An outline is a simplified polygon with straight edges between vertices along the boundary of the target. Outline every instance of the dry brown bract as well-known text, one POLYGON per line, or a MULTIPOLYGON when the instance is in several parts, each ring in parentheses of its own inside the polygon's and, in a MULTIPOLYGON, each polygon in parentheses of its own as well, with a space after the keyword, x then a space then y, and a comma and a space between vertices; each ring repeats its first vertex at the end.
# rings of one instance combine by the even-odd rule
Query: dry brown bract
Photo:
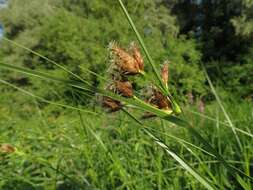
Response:
MULTIPOLYGON (((153 92, 151 97, 148 101, 149 103, 154 105, 155 106, 160 109, 167 110, 171 110, 172 108, 170 100, 169 101, 168 97, 164 96, 163 93, 155 89, 153 89, 153 92)), ((161 70, 161 77, 164 83, 167 85, 168 81, 168 74, 169 70, 168 66, 168 62, 165 62, 162 67, 161 70)))
POLYGON ((163 81, 165 84, 166 86, 168 82, 168 79, 169 75, 168 77, 169 73, 168 62, 165 62, 163 66, 162 65, 161 73, 161 77, 163 81))
POLYGON ((135 43, 133 41, 130 45, 130 48, 129 49, 137 63, 138 63, 139 69, 142 71, 144 71, 144 62, 139 49, 135 43))
POLYGON ((115 112, 121 109, 122 107, 122 103, 121 105, 120 101, 115 100, 109 97, 103 97, 103 102, 102 100, 103 104, 103 107, 108 108, 110 112, 115 112))

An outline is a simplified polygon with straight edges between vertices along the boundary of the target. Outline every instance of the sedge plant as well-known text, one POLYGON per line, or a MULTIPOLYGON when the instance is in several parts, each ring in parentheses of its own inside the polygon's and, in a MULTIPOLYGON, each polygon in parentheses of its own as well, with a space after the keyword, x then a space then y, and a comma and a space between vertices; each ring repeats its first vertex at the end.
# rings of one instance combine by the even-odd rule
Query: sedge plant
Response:
MULTIPOLYGON (((112 84, 110 84, 104 88, 100 88, 94 89, 91 84, 54 61, 15 42, 5 37, 3 39, 40 57, 48 61, 72 75, 72 76, 78 80, 69 80, 51 76, 45 73, 11 65, 0 63, 0 67, 6 69, 30 75, 30 76, 61 83, 79 90, 79 91, 84 93, 88 91, 95 93, 102 97, 103 106, 108 108, 111 112, 122 111, 139 125, 144 134, 149 136, 152 140, 164 150, 198 181, 207 189, 216 189, 217 187, 209 180, 202 176, 191 166, 164 142, 153 133, 143 121, 132 114, 128 109, 129 106, 142 111, 150 116, 154 116, 166 121, 168 121, 180 127, 187 129, 191 135, 195 137, 204 146, 203 151, 207 152, 216 158, 234 177, 238 178, 239 175, 247 178, 252 181, 252 177, 244 173, 230 164, 211 146, 189 122, 185 120, 182 110, 170 91, 168 81, 168 67, 165 63, 160 73, 156 66, 145 44, 126 8, 121 0, 118 0, 119 5, 122 9, 125 16, 134 32, 141 47, 147 59, 147 64, 149 64, 152 69, 151 78, 145 71, 145 65, 141 53, 137 45, 132 45, 128 51, 114 44, 111 44, 110 49, 113 57, 112 61, 116 68, 116 74, 111 75, 112 79, 112 84), (136 95, 132 86, 131 80, 129 80, 129 75, 133 75, 135 77, 142 77, 147 83, 151 83, 154 87, 151 96, 148 101, 146 101, 136 95)), ((53 103, 33 94, 23 90, 1 79, 0 82, 13 87, 39 100, 48 103, 53 103)), ((86 112, 90 114, 99 114, 80 108, 66 105, 56 104, 55 105, 86 112)), ((104 78, 98 74, 93 72, 93 74, 102 78, 104 78)), ((239 180, 243 181, 241 176, 239 180)))

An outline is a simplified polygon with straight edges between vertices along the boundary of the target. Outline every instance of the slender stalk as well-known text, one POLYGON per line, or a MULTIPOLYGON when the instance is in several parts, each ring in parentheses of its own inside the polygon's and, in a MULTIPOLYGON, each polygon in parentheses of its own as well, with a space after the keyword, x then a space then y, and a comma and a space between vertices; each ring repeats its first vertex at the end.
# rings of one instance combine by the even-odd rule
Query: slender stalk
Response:
POLYGON ((241 152, 243 149, 242 144, 235 129, 234 125, 228 114, 223 105, 222 102, 215 89, 207 72, 204 66, 202 65, 203 70, 210 87, 217 101, 217 102, 221 109, 231 128, 237 141, 238 146, 241 152))
POLYGON ((126 17, 138 40, 147 58, 149 63, 151 66, 157 80, 152 82, 158 85, 157 86, 163 93, 164 95, 168 96, 170 100, 172 103, 173 111, 176 113, 181 113, 181 110, 179 106, 170 93, 165 83, 163 82, 159 73, 152 58, 149 53, 143 40, 134 23, 127 10, 122 1, 123 0, 118 0, 119 3, 126 17))
POLYGON ((164 142, 153 134, 151 133, 149 129, 144 127, 143 123, 141 122, 126 110, 124 109, 122 110, 131 118, 136 122, 142 127, 142 131, 147 135, 154 140, 154 142, 160 146, 163 149, 175 160, 187 171, 204 186, 209 190, 212 190, 217 189, 211 184, 203 177, 181 158, 181 157, 171 150, 170 149, 164 142))
POLYGON ((42 58, 43 59, 55 65, 63 70, 68 73, 75 77, 75 78, 80 80, 85 83, 88 82, 86 81, 82 78, 76 74, 72 72, 66 68, 54 61, 44 56, 39 53, 32 50, 31 49, 24 46, 23 45, 16 42, 7 38, 8 37, 3 36, 2 39, 16 46, 17 47, 21 48, 37 56, 42 58))
POLYGON ((43 102, 54 105, 70 109, 79 111, 91 114, 98 115, 100 114, 90 111, 75 107, 71 106, 58 103, 47 100, 41 97, 29 92, 14 85, 4 80, 0 79, 0 83, 2 83, 11 87, 19 91, 36 99, 42 102, 43 102))

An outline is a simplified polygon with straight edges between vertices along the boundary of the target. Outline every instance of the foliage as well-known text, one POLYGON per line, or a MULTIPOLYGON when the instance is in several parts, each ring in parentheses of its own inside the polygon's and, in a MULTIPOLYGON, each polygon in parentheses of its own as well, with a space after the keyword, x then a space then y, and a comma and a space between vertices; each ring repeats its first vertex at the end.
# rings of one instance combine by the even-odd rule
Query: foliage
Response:
MULTIPOLYGON (((117 2, 96 0, 87 2, 83 1, 76 3, 69 1, 57 2, 59 1, 46 1, 42 4, 37 0, 33 1, 31 5, 24 1, 26 8, 25 12, 21 9, 20 1, 10 1, 10 8, 5 10, 0 14, 6 29, 7 36, 13 39, 27 47, 65 66, 73 72, 81 76, 95 85, 97 85, 97 79, 84 69, 89 69, 102 75, 106 72, 108 68, 106 48, 110 41, 114 40, 119 43, 125 45, 132 41, 135 41, 135 38, 118 6, 117 2), (37 11, 37 7, 42 7, 37 11), (15 33, 10 31, 15 29, 15 33), (21 28, 20 30, 14 28, 21 28)), ((161 2, 149 0, 142 3, 137 1, 125 2, 138 27, 156 63, 161 64, 168 59, 172 61, 171 68, 171 88, 179 94, 183 95, 190 91, 196 92, 196 95, 204 94, 205 90, 203 88, 204 79, 198 65, 201 55, 196 49, 196 41, 177 37, 178 29, 175 17, 171 15, 169 10, 161 2), (199 75, 192 75, 192 73, 199 73, 199 75)), ((24 65, 33 68, 48 70, 57 69, 52 64, 44 61, 36 56, 5 43, 2 49, 5 63, 18 64, 24 65)))
POLYGON ((199 3, 192 1, 179 1, 174 7, 173 12, 178 15, 180 27, 180 33, 195 37, 199 42, 201 51, 203 55, 202 60, 208 71, 213 80, 219 85, 223 85, 224 89, 236 94, 239 97, 250 97, 252 94, 252 82, 249 76, 252 76, 252 63, 251 59, 252 49, 252 11, 252 1, 243 0, 225 1, 213 0, 215 1, 199 1, 199 3))
POLYGON ((243 0, 242 3, 243 3, 243 7, 242 14, 239 16, 231 20, 233 24, 235 27, 237 34, 242 34, 240 35, 248 37, 251 36, 252 38, 253 26, 253 5, 252 1, 248 0, 243 0))
MULTIPOLYGON (((0 131, 0 143, 9 142, 18 149, 20 153, 11 155, 1 160, 0 169, 0 189, 13 189, 14 184, 20 189, 72 189, 113 189, 125 187, 132 189, 152 189, 156 188, 167 189, 171 188, 204 189, 190 175, 186 173, 171 159, 167 159, 167 155, 151 142, 149 138, 145 137, 138 126, 122 113, 118 115, 112 114, 101 115, 100 117, 82 114, 83 122, 82 126, 78 113, 51 106, 41 110, 39 103, 10 89, 1 95, 1 102, 0 122, 2 127, 0 131), (23 103, 30 99, 31 103, 23 103), (109 150, 104 151, 103 145, 109 150), (16 104, 10 104, 15 100, 16 104), (110 159, 110 153, 114 159, 110 159)), ((182 156, 186 159, 188 163, 204 175, 209 176, 219 189, 240 189, 239 183, 235 180, 229 180, 231 176, 220 166, 218 162, 198 149, 191 146, 189 142, 201 147, 199 143, 182 129, 178 129, 166 122, 163 128, 157 128, 161 120, 155 119, 147 121, 157 135, 162 138, 182 156)), ((224 138, 232 135, 230 129, 223 123, 224 119, 220 110, 214 122, 193 114, 187 111, 185 116, 190 119, 195 127, 232 163, 248 172, 251 166, 250 158, 252 154, 252 137, 245 136, 240 133, 240 138, 246 147, 243 155, 236 150, 236 141, 232 138, 224 138)), ((225 103, 226 109, 231 110, 231 115, 235 123, 235 126, 245 130, 250 127, 252 120, 249 110, 252 110, 252 103, 239 103, 236 110, 232 109, 235 102, 225 103)), ((217 114, 217 104, 206 106, 206 115, 211 116, 217 114)), ((197 107, 189 107, 190 110, 197 111, 197 107)))

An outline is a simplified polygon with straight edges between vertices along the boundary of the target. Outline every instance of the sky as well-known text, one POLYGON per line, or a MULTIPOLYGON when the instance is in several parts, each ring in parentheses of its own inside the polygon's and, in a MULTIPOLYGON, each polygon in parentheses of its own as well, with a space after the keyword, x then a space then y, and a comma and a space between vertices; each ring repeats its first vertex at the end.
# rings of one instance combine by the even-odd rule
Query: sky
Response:
POLYGON ((0 26, 0 38, 2 38, 3 34, 3 29, 1 25, 0 26))
MULTIPOLYGON (((3 8, 7 6, 7 0, 0 0, 0 8, 3 8)), ((1 24, 1 20, 0 22, 0 38, 2 38, 4 30, 3 31, 3 26, 1 24)))
POLYGON ((7 0, 0 0, 0 8, 4 8, 7 7, 7 0))

